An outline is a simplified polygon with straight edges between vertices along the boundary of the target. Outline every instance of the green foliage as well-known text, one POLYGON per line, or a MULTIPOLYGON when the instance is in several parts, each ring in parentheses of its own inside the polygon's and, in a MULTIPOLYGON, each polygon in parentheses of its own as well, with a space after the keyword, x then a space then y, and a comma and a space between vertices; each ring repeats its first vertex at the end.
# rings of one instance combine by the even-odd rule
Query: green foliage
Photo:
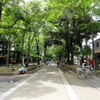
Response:
POLYGON ((91 55, 92 51, 91 47, 89 46, 91 45, 86 45, 88 46, 84 45, 81 50, 80 53, 81 51, 81 55, 82 57, 86 56, 86 47, 88 52, 87 53, 87 55, 91 55))
MULTIPOLYGON (((92 15, 100 15, 100 5, 99 0, 94 1, 94 0, 44 0, 32 0, 25 3, 24 0, 2 0, 0 6, 0 35, 1 33, 3 37, 10 38, 10 44, 11 48, 9 49, 13 48, 17 51, 26 53, 28 55, 29 53, 29 57, 38 57, 42 58, 42 56, 37 54, 37 44, 38 42, 39 49, 39 53, 43 52, 44 51, 44 47, 48 46, 47 53, 47 57, 50 58, 60 56, 67 57, 69 53, 72 57, 79 49, 79 47, 82 48, 82 56, 85 55, 85 48, 87 47, 82 47, 82 43, 83 39, 90 39, 91 33, 91 31, 95 31, 95 35, 97 35, 97 33, 99 26, 100 22, 95 21, 92 19, 92 15)), ((90 55, 91 51, 91 50, 88 46, 88 55, 90 55)))

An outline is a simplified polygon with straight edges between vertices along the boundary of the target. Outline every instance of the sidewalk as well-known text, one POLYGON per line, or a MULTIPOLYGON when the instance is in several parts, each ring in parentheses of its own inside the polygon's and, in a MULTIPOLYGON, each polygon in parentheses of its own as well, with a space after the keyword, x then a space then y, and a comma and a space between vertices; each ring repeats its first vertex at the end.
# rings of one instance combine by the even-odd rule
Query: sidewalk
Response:
POLYGON ((57 68, 56 65, 51 65, 53 66, 48 66, 40 70, 36 73, 31 76, 21 83, 18 84, 13 88, 9 90, 5 93, 0 96, 0 100, 23 100, 21 99, 26 100, 79 100, 78 96, 76 94, 64 76, 62 70, 61 72, 60 68, 57 68))

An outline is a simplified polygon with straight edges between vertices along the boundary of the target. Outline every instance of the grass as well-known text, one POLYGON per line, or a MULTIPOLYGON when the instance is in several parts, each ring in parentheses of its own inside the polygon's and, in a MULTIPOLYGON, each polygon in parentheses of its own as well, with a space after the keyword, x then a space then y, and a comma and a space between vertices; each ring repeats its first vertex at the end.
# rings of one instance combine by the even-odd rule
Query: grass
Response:
MULTIPOLYGON (((77 65, 71 65, 63 63, 60 64, 62 65, 60 66, 65 67, 74 72, 77 73, 76 67, 77 69, 77 65)), ((100 74, 100 70, 94 70, 95 72, 99 72, 100 74)), ((78 67, 83 67, 81 65, 78 67)))
POLYGON ((21 66, 15 66, 14 69, 16 70, 12 71, 12 68, 11 67, 7 68, 8 67, 2 67, 0 68, 0 72, 16 72, 20 67, 21 66))
MULTIPOLYGON (((70 64, 61 63, 61 66, 64 67, 65 67, 74 72, 77 73, 77 69, 76 71, 77 65, 68 65, 70 64)), ((80 65, 79 67, 81 67, 80 65)))
MULTIPOLYGON (((20 67, 21 69, 21 66, 14 66, 14 69, 16 70, 12 71, 12 68, 11 67, 7 68, 8 67, 2 67, 0 68, 0 72, 16 72, 20 67)), ((29 65, 28 68, 28 70, 31 70, 39 66, 37 65, 29 65)))

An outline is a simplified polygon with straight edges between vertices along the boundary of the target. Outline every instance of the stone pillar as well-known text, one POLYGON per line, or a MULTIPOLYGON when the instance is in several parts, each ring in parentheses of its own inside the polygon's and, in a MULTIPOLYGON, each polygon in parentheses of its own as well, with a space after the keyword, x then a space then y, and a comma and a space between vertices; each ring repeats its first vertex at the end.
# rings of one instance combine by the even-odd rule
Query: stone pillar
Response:
POLYGON ((24 65, 24 63, 25 53, 21 53, 22 61, 22 65, 24 65))

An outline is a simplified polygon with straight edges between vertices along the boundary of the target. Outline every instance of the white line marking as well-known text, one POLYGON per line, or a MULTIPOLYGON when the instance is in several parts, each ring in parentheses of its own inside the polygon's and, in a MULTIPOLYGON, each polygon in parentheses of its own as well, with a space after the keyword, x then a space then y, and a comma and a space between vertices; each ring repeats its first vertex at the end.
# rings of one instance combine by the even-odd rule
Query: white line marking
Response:
POLYGON ((62 71, 59 69, 59 73, 60 73, 62 79, 66 89, 69 96, 70 100, 81 100, 79 98, 71 86, 67 80, 64 76, 62 71))
POLYGON ((0 100, 3 100, 12 93, 24 84, 29 80, 33 78, 33 77, 37 75, 37 73, 38 73, 44 69, 45 68, 41 69, 34 74, 30 77, 28 78, 24 81, 20 83, 14 87, 10 89, 6 92, 4 93, 0 96, 0 100))

